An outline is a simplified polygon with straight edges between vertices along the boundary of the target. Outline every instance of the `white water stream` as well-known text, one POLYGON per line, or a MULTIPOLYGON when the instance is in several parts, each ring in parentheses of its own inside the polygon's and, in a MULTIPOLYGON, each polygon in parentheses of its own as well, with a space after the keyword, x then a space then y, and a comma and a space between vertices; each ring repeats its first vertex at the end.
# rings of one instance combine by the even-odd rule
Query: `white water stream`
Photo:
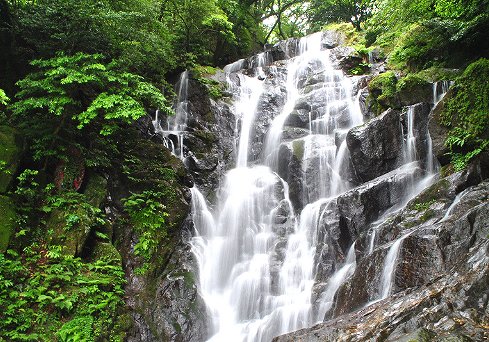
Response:
MULTIPOLYGON (((315 264, 317 230, 324 203, 330 201, 329 197, 347 189, 346 182, 341 179, 341 165, 346 153, 346 144, 342 144, 338 156, 334 136, 337 129, 347 129, 362 122, 363 118, 352 94, 352 83, 341 71, 333 69, 329 52, 321 49, 321 33, 300 39, 298 56, 287 61, 286 91, 287 95, 284 107, 272 122, 265 140, 263 161, 249 165, 250 134, 257 118, 261 113, 257 110, 261 95, 265 89, 265 74, 261 65, 266 60, 265 55, 258 55, 255 78, 238 72, 239 87, 229 85, 234 92, 234 109, 239 135, 236 167, 228 172, 219 190, 219 203, 213 214, 208 208, 204 198, 196 188, 192 188, 193 202, 193 219, 197 233, 190 244, 198 261, 200 292, 206 303, 212 322, 212 335, 209 341, 269 341, 275 336, 311 325, 317 321, 317 314, 311 302, 312 289, 315 281, 315 264), (308 180, 318 191, 308 196, 310 202, 299 215, 295 214, 289 199, 287 183, 276 174, 278 166, 278 148, 282 141, 282 132, 285 121, 301 96, 305 96, 299 82, 312 73, 319 74, 325 81, 313 91, 323 94, 323 109, 310 124, 310 135, 304 138, 304 153, 303 166, 307 178, 308 163, 319 163, 319 172, 308 180), (274 229, 274 216, 280 206, 287 208, 289 233, 282 239, 274 229), (335 121, 340 112, 348 117, 348 123, 340 127, 335 121), (285 242, 283 257, 277 256, 276 245, 281 241, 285 242)), ((320 312, 324 316, 338 288, 353 270, 355 262, 354 246, 351 246, 347 259, 332 277, 323 296, 320 312)), ((227 72, 236 72, 244 62, 240 61, 225 68, 227 72)))

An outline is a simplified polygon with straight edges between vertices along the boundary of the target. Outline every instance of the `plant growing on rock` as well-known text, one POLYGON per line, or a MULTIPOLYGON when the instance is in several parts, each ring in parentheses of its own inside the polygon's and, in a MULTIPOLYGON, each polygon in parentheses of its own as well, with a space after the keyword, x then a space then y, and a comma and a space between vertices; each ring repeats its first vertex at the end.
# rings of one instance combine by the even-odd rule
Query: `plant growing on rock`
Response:
POLYGON ((165 211, 166 207, 158 200, 165 195, 161 192, 145 191, 140 194, 133 194, 124 201, 124 207, 130 218, 130 222, 133 226, 138 236, 138 241, 134 246, 134 254, 143 258, 143 265, 135 271, 140 274, 146 272, 149 268, 149 263, 157 247, 159 242, 167 236, 165 218, 170 215, 165 211))
POLYGON ((449 128, 448 136, 445 143, 450 150, 451 158, 456 170, 464 169, 470 160, 487 149, 489 145, 489 59, 480 59, 467 67, 462 76, 458 78, 453 90, 453 94, 448 98, 441 116, 442 124, 449 128))

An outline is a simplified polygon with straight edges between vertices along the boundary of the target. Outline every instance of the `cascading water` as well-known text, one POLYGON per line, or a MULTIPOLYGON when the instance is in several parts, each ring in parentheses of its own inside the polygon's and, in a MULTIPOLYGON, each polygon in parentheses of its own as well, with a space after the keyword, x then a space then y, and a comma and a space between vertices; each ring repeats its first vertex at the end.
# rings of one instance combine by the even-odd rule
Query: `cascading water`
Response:
POLYGON ((184 160, 184 134, 187 126, 188 114, 188 85, 189 75, 187 70, 180 75, 180 79, 177 83, 177 95, 176 102, 174 106, 175 114, 174 116, 167 116, 165 124, 162 126, 159 116, 159 110, 156 111, 155 118, 152 122, 156 133, 162 135, 165 147, 171 150, 173 154, 184 160))
MULTIPOLYGON (((263 66, 269 62, 264 54, 257 55, 254 77, 237 72, 238 86, 233 82, 229 87, 234 93, 234 108, 239 136, 236 167, 228 172, 219 190, 219 203, 214 214, 210 213, 203 197, 196 188, 192 188, 193 200, 193 219, 197 233, 191 243, 199 266, 200 292, 207 305, 212 323, 212 341, 269 341, 275 336, 311 325, 317 321, 317 310, 312 302, 312 291, 315 281, 315 261, 318 223, 324 214, 324 204, 331 202, 331 197, 349 188, 340 175, 347 144, 342 143, 339 149, 335 144, 335 134, 363 122, 363 118, 352 94, 352 81, 333 68, 329 51, 321 50, 321 32, 299 40, 298 56, 287 61, 286 92, 285 104, 271 124, 265 140, 262 160, 254 160, 252 167, 249 161, 250 135, 255 121, 261 114, 257 108, 265 88, 265 76, 263 66), (308 96, 320 101, 309 121, 309 135, 301 138, 304 149, 303 165, 304 182, 317 190, 307 195, 307 202, 314 202, 305 206, 299 216, 295 214, 288 192, 288 184, 278 176, 278 154, 285 122, 300 99, 307 100, 308 96), (286 213, 286 233, 280 233, 275 219, 278 211, 286 213), (304 84, 310 76, 323 80, 306 91, 304 84), (277 245, 285 245, 282 251, 277 250, 277 245), (313 164, 319 172, 311 172, 313 164)), ((351 246, 345 262, 331 278, 324 301, 330 302, 339 286, 354 269, 355 259, 354 246, 351 246)), ((245 61, 240 61, 225 68, 230 82, 229 73, 238 71, 245 61)), ((326 304, 321 309, 322 316, 329 309, 326 304)))

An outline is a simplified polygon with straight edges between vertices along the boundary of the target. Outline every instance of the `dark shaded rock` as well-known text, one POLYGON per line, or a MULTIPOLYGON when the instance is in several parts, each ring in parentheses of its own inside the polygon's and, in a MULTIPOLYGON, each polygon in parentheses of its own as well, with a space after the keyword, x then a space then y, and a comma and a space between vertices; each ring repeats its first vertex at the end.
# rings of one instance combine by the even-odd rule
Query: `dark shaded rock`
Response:
POLYGON ((289 144, 281 144, 279 148, 279 154, 278 158, 279 162, 277 174, 289 184, 289 195, 295 212, 299 212, 303 206, 303 201, 302 166, 301 162, 304 149, 304 142, 301 140, 296 140, 289 144))
POLYGON ((353 128, 349 131, 346 139, 348 147, 357 176, 363 181, 368 181, 395 169, 402 157, 402 137, 399 112, 389 109, 381 115, 371 120, 362 126, 353 128))
POLYGON ((394 275, 394 280, 393 293, 425 284, 440 276, 445 269, 444 256, 437 244, 437 237, 433 235, 419 236, 412 234, 403 240, 401 246, 399 253, 397 266, 394 275))
POLYGON ((367 303, 374 300, 379 297, 379 284, 381 280, 382 268, 385 257, 388 251, 387 248, 379 248, 366 258, 362 258, 358 263, 355 272, 338 290, 335 296, 335 305, 326 318, 336 317, 362 308, 367 303))
POLYGON ((395 205, 401 204, 404 197, 417 178, 418 180, 422 173, 418 163, 404 165, 400 168, 375 179, 343 194, 339 196, 337 200, 338 210, 344 221, 343 225, 348 231, 348 235, 353 239, 344 244, 349 245, 369 227, 369 224, 375 221, 388 209, 395 205))
MULTIPOLYGON (((354 312, 314 326, 274 338, 273 342, 292 341, 296 342, 343 341, 369 341, 373 340, 396 341, 404 340, 415 333, 419 334, 421 328, 425 329, 430 336, 438 336, 437 341, 442 341, 452 337, 469 336, 472 340, 479 341, 487 340, 487 330, 481 322, 486 322, 488 317, 487 298, 489 292, 487 285, 489 281, 489 259, 486 252, 475 256, 476 266, 463 274, 456 272, 437 280, 431 284, 421 287, 418 291, 404 291, 397 295, 354 312)), ((487 245, 481 246, 482 250, 487 249, 487 245)))
POLYGON ((300 110, 295 110, 289 114, 287 118, 284 123, 285 126, 288 126, 300 128, 308 128, 309 126, 309 117, 310 113, 308 110, 302 109, 298 109, 300 110))
POLYGON ((406 76, 399 81, 397 85, 397 90, 399 95, 399 99, 402 106, 407 106, 422 102, 425 103, 433 103, 433 87, 431 83, 416 76, 406 76))

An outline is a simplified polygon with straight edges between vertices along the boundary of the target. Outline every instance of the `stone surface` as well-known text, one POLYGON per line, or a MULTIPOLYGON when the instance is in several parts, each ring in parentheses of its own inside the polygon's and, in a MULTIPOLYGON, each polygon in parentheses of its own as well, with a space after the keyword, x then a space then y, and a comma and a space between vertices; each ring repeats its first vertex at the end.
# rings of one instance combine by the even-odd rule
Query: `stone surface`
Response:
POLYGON ((352 158, 353 165, 356 171, 357 176, 363 181, 371 180, 396 168, 402 155, 402 138, 399 112, 390 109, 379 116, 369 121, 362 126, 353 128, 349 131, 346 139, 348 148, 352 158))
MULTIPOLYGON (((358 239, 356 252, 357 266, 355 272, 336 292, 334 309, 326 316, 330 320, 312 327, 278 337, 273 341, 368 341, 372 340, 397 341, 409 341, 413 338, 428 338, 433 341, 443 341, 455 339, 478 341, 486 340, 489 336, 487 328, 489 317, 488 297, 489 265, 489 182, 473 185, 464 181, 464 171, 438 181, 409 202, 405 208, 387 219, 383 225, 402 228, 388 240, 376 239, 373 251, 369 253, 369 239, 358 239), (407 231, 412 232, 401 244, 394 271, 392 295, 379 301, 384 260, 392 243, 407 231), (453 205, 456 191, 464 188, 468 186, 457 204, 453 205), (451 215, 444 219, 447 209, 451 207, 451 215)), ((380 236, 384 235, 381 229, 377 228, 380 236)))

